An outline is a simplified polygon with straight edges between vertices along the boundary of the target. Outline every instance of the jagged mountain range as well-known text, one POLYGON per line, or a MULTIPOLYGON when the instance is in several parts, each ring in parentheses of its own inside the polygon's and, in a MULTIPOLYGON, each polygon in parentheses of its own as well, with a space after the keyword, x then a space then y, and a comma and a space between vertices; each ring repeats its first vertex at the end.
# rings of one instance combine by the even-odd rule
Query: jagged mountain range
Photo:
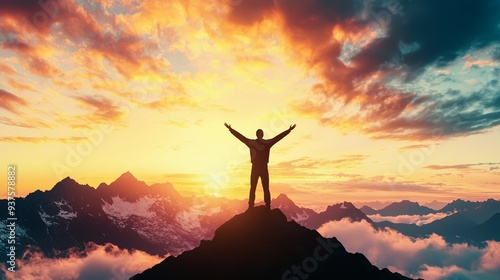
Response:
MULTIPOLYGON (((102 182, 97 188, 80 184, 68 177, 57 183, 50 191, 36 191, 23 198, 16 198, 17 233, 18 254, 29 246, 36 246, 47 255, 51 256, 60 251, 75 247, 84 248, 86 243, 93 242, 99 244, 112 243, 122 248, 137 249, 153 254, 162 255, 168 254, 176 255, 196 247, 201 240, 212 238, 216 229, 231 217, 246 210, 247 206, 246 200, 233 200, 225 198, 207 197, 189 197, 180 195, 170 183, 148 185, 138 180, 131 173, 126 172, 109 185, 102 182)), ((310 229, 316 229, 326 222, 348 218, 353 221, 364 220, 378 228, 390 227, 410 236, 419 237, 435 233, 442 235, 449 241, 455 242, 466 241, 478 243, 488 240, 500 240, 499 217, 496 213, 500 213, 500 202, 496 200, 488 200, 484 202, 472 202, 456 200, 439 211, 453 211, 457 213, 443 219, 421 226, 385 222, 375 223, 364 213, 348 202, 331 205, 324 211, 319 213, 307 208, 297 206, 287 195, 282 194, 272 200, 272 207, 280 209, 288 220, 292 220, 310 229)), ((0 208, 7 209, 7 200, 0 200, 0 208)), ((3 246, 0 250, 0 260, 4 260, 6 255, 3 246)), ((395 206, 415 205, 415 203, 401 202, 395 206)), ((0 241, 6 245, 6 235, 0 235, 0 241)), ((6 220, 6 211, 0 213, 0 218, 6 220)), ((0 223, 1 231, 5 230, 5 223, 0 223)), ((400 206, 399 213, 410 214, 402 210, 400 206)))
POLYGON ((373 225, 377 228, 384 228, 388 227, 396 230, 405 235, 417 238, 429 236, 434 233, 440 235, 449 243, 466 243, 482 247, 486 241, 491 240, 500 241, 500 201, 490 200, 478 203, 474 208, 465 208, 458 211, 455 207, 453 214, 427 224, 422 225, 395 223, 387 221, 378 222, 373 225), (486 221, 484 217, 489 217, 486 221))
POLYGON ((415 215, 424 215, 440 213, 447 213, 450 215, 441 219, 425 224, 418 226, 414 224, 393 223, 389 221, 385 221, 374 223, 374 227, 380 229, 388 227, 396 230, 408 236, 415 237, 427 237, 434 233, 444 237, 447 242, 454 243, 465 242, 479 246, 484 245, 484 241, 491 240, 500 241, 500 201, 492 199, 474 202, 457 199, 438 210, 433 210, 429 208, 407 200, 393 203, 379 210, 366 206, 361 207, 360 210, 368 216, 378 214, 382 216, 415 215))
POLYGON ((496 213, 500 213, 500 201, 492 199, 489 199, 485 201, 466 201, 459 199, 457 199, 438 210, 434 210, 428 207, 421 205, 417 202, 412 202, 408 200, 404 200, 400 202, 394 202, 378 210, 375 209, 366 205, 359 208, 365 215, 373 215, 378 214, 382 216, 415 215, 426 215, 436 213, 457 213, 459 212, 470 219, 479 224, 484 222, 490 218, 496 213))
MULTIPOLYGON (((149 185, 138 180, 130 173, 126 172, 109 185, 102 182, 97 188, 80 184, 68 177, 57 183, 50 191, 36 191, 23 198, 16 198, 17 212, 17 242, 21 251, 30 246, 37 247, 48 256, 53 256, 55 252, 75 247, 83 249, 86 243, 91 242, 99 244, 111 243, 127 249, 137 249, 153 254, 161 255, 170 254, 177 255, 198 245, 200 240, 212 238, 215 231, 220 225, 238 213, 245 211, 248 205, 245 200, 234 200, 212 197, 188 197, 180 195, 170 183, 149 185)), ((299 207, 283 194, 272 200, 273 207, 282 209, 288 219, 310 228, 316 228, 322 224, 331 220, 339 220, 346 217, 356 221, 365 220, 372 222, 368 217, 350 203, 343 203, 330 206, 324 212, 318 213, 310 209, 299 207)), ((0 207, 6 207, 7 200, 0 200, 0 207)), ((6 237, 1 235, 2 243, 6 237)), ((6 255, 0 252, 2 259, 6 255)), ((3 222, 0 227, 6 227, 3 222)))

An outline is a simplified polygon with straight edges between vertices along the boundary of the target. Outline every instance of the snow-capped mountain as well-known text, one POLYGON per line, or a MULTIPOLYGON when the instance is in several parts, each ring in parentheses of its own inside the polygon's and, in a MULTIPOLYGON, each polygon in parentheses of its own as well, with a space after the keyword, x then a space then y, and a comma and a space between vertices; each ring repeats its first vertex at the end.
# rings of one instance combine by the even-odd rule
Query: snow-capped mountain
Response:
MULTIPOLYGON (((86 243, 91 242, 99 244, 111 243, 123 248, 142 250, 151 254, 164 255, 168 253, 175 255, 198 246, 201 240, 212 238, 216 229, 233 216, 246 210, 247 206, 246 200, 232 200, 224 198, 206 197, 186 197, 179 194, 170 183, 148 185, 138 180, 131 173, 126 172, 109 185, 102 182, 97 188, 80 184, 68 177, 59 182, 49 191, 37 191, 24 198, 16 198, 18 255, 29 246, 39 247, 48 257, 60 251, 75 247, 83 249, 86 243)), ((273 207, 281 209, 287 218, 314 230, 329 220, 338 220, 346 217, 353 220, 368 219, 362 212, 349 203, 330 206, 326 211, 319 213, 307 208, 299 207, 285 195, 281 194, 271 202, 273 207)), ((6 208, 7 200, 0 200, 0 207, 6 208)), ((5 220, 6 213, 2 211, 0 218, 5 220)), ((2 243, 6 237, 2 235, 2 243)), ((2 231, 5 224, 1 223, 2 231)), ((7 254, 1 253, 3 258, 7 254)))

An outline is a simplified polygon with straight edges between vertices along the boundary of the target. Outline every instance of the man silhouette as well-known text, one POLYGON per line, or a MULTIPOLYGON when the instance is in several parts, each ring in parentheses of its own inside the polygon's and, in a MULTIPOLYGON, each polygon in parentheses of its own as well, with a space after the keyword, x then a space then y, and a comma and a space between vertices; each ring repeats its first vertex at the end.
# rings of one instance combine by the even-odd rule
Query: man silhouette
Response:
POLYGON ((260 176, 264 194, 264 199, 266 207, 270 209, 269 174, 267 165, 269 160, 270 148, 279 141, 291 132, 296 126, 295 124, 290 126, 290 128, 271 139, 263 139, 264 132, 259 128, 256 132, 257 139, 249 139, 244 136, 232 128, 229 124, 225 123, 225 125, 233 135, 250 148, 251 161, 252 165, 250 182, 249 205, 249 209, 254 207, 255 193, 258 180, 260 176))

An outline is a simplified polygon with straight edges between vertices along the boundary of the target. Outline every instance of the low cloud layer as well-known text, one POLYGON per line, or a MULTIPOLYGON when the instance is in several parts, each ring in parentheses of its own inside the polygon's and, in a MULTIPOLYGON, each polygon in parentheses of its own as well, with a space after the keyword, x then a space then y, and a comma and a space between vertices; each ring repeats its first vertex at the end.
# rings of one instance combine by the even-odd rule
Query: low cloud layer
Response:
POLYGON ((162 261, 163 257, 153 256, 141 251, 133 251, 123 250, 112 244, 107 244, 103 246, 94 244, 89 244, 85 252, 70 251, 66 257, 48 258, 41 253, 36 251, 30 251, 24 254, 25 258, 29 255, 29 260, 22 260, 17 263, 19 267, 14 274, 6 270, 4 265, 0 267, 5 274, 7 280, 15 279, 34 280, 72 279, 85 280, 117 280, 126 279, 162 261))
POLYGON ((489 241, 484 248, 480 248, 463 244, 448 245, 442 237, 434 234, 427 238, 417 239, 411 238, 391 229, 381 230, 375 230, 370 224, 365 221, 353 223, 345 219, 341 221, 330 222, 324 225, 318 230, 324 237, 336 236, 349 252, 361 252, 375 265, 379 267, 386 267, 393 271, 397 271, 411 277, 420 277, 426 279, 497 279, 500 272, 500 242, 489 241))
POLYGON ((409 215, 387 216, 383 216, 379 214, 371 215, 367 216, 375 222, 387 221, 395 223, 414 224, 419 226, 430 223, 434 221, 439 220, 452 214, 453 213, 433 213, 425 215, 409 215))

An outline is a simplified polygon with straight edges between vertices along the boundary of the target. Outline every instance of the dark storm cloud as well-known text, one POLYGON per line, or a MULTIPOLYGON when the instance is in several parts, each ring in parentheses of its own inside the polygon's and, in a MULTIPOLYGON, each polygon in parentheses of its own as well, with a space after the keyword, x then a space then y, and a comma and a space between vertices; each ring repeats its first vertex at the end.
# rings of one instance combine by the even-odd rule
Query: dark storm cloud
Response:
POLYGON ((244 1, 233 9, 229 16, 229 21, 241 25, 252 25, 269 18, 276 17, 282 20, 281 32, 285 35, 295 52, 294 56, 300 56, 319 77, 321 82, 313 87, 312 91, 336 102, 342 102, 346 105, 357 104, 360 109, 359 115, 352 117, 332 114, 332 106, 327 102, 315 103, 309 100, 295 105, 295 109, 302 114, 311 115, 327 125, 339 126, 339 122, 346 123, 375 137, 406 139, 442 138, 481 132, 499 124, 498 92, 493 85, 498 81, 492 81, 479 92, 473 94, 451 90, 438 93, 428 92, 411 84, 425 72, 447 66, 473 51, 490 49, 490 58, 498 60, 500 56, 500 0, 475 1, 461 0, 420 0, 330 1, 324 0, 308 1, 288 0, 269 1, 260 0, 255 4, 251 1, 244 1), (364 43, 365 38, 373 35, 373 27, 384 33, 364 43), (402 83, 398 89, 388 84, 395 79, 402 83), (347 58, 342 58, 346 49, 354 49, 347 58), (343 36, 335 37, 336 33, 343 36))
POLYGON ((39 0, 5 0, 7 1, 2 1, 0 4, 0 14, 12 14, 12 13, 25 16, 36 13, 40 9, 40 5, 38 4, 39 0))
MULTIPOLYGON (((411 72, 419 72, 430 64, 442 66, 454 61, 468 50, 483 48, 492 44, 500 42, 500 30, 498 26, 500 22, 500 1, 494 0, 485 1, 451 0, 434 1, 429 0, 401 1, 404 13, 400 16, 395 16, 389 30, 389 35, 385 40, 393 43, 402 42, 408 44, 415 42, 419 44, 419 49, 404 56, 403 63, 409 67, 411 72)), ((377 48, 382 52, 387 51, 387 48, 377 48)), ((392 51, 398 52, 397 48, 392 51)))

